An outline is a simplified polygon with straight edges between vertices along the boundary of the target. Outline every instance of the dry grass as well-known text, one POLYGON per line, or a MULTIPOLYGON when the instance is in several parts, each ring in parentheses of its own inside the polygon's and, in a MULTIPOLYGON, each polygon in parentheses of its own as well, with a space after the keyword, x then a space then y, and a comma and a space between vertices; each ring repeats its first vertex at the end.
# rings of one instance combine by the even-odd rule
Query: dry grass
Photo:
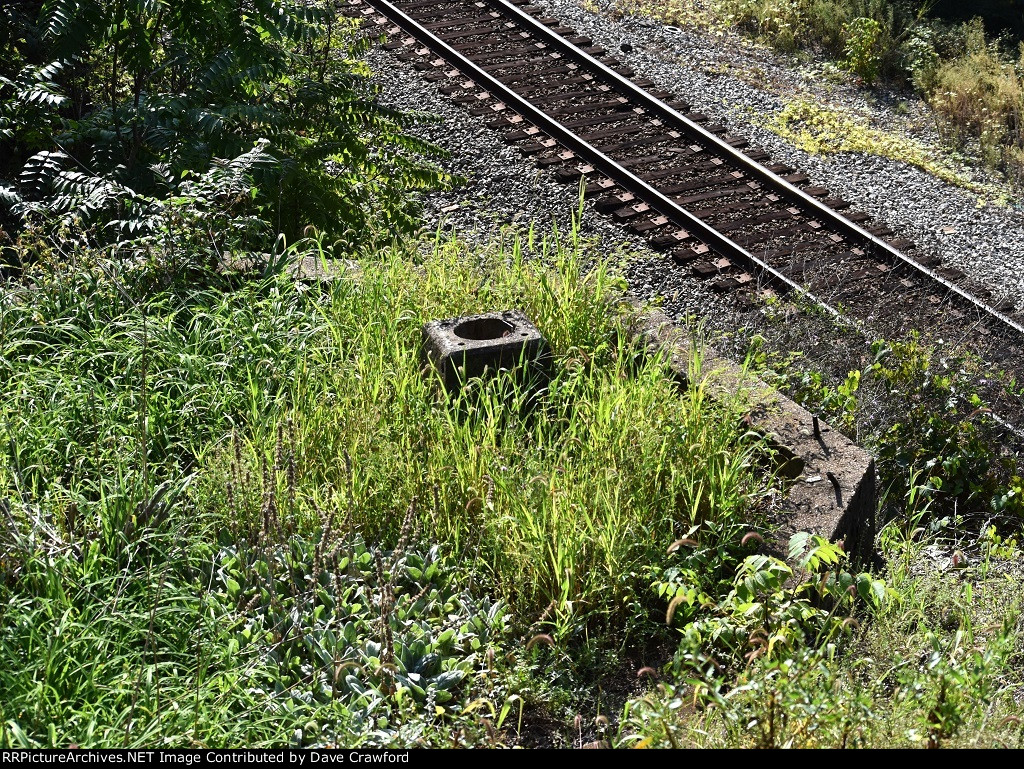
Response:
POLYGON ((1024 184, 1024 132, 1022 126, 1024 109, 1024 50, 1018 62, 1013 62, 993 43, 986 40, 980 24, 973 23, 967 27, 965 52, 961 56, 941 63, 936 70, 929 102, 935 111, 939 128, 946 140, 958 146, 975 145, 985 163, 1003 172, 1015 184, 1024 184))

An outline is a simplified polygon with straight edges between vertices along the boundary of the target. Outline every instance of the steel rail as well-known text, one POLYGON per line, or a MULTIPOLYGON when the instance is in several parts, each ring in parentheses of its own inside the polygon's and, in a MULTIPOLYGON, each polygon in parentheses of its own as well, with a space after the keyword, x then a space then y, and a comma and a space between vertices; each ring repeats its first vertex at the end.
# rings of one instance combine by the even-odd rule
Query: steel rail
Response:
POLYGON ((950 292, 1024 336, 1024 327, 1002 313, 906 255, 885 241, 877 237, 750 158, 597 59, 551 30, 538 20, 507 0, 485 0, 488 4, 512 19, 549 44, 556 46, 576 60, 599 72, 601 76, 611 81, 628 97, 661 119, 676 123, 727 157, 745 172, 800 204, 822 218, 835 229, 859 240, 869 243, 895 260, 939 283, 950 292))
POLYGON ((834 317, 843 317, 836 309, 682 207, 677 203, 586 141, 475 64, 388 0, 364 0, 410 35, 426 45, 465 76, 477 83, 508 108, 569 149, 581 159, 612 180, 621 188, 631 193, 680 228, 695 236, 722 256, 735 258, 774 283, 781 285, 819 306, 834 317))

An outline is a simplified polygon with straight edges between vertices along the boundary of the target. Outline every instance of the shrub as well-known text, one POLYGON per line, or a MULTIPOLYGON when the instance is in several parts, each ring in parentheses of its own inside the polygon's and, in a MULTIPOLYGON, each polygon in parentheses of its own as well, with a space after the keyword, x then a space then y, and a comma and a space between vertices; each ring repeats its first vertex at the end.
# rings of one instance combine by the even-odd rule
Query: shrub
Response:
POLYGON ((961 146, 972 141, 977 142, 984 161, 1002 170, 1018 181, 1024 181, 1024 169, 1019 162, 1024 148, 1024 54, 1019 62, 1013 64, 1000 50, 998 44, 986 40, 980 20, 976 20, 965 28, 966 50, 956 57, 939 65, 934 76, 934 84, 929 100, 937 115, 940 130, 948 141, 961 146))
POLYGON ((882 26, 877 20, 863 17, 857 17, 844 26, 844 33, 847 39, 844 51, 844 66, 859 76, 866 84, 871 85, 879 75, 881 64, 881 58, 878 49, 879 41, 882 31, 882 26))
POLYGON ((941 59, 936 46, 936 32, 934 27, 922 25, 913 29, 911 33, 901 46, 902 66, 909 74, 912 83, 917 90, 922 93, 929 93, 933 91, 935 86, 935 78, 941 59))
POLYGON ((768 40, 776 47, 782 50, 793 51, 797 49, 806 30, 807 19, 798 0, 737 0, 726 4, 727 10, 736 23, 751 30, 758 36, 768 40))
POLYGON ((248 0, 243 11, 227 0, 116 0, 55 0, 44 5, 37 25, 20 16, 23 35, 38 35, 40 43, 17 73, 0 78, 0 141, 18 159, 15 183, 0 189, 0 199, 21 216, 33 213, 107 227, 96 235, 105 241, 132 236, 150 227, 153 202, 175 196, 189 174, 206 172, 217 158, 226 162, 250 152, 260 139, 263 154, 248 168, 256 195, 249 208, 292 239, 308 224, 353 241, 375 236, 375 222, 391 236, 412 226, 406 190, 439 182, 441 173, 411 158, 430 147, 402 132, 412 118, 376 105, 366 69, 353 61, 369 43, 353 41, 351 23, 337 19, 332 3, 265 0, 248 0))

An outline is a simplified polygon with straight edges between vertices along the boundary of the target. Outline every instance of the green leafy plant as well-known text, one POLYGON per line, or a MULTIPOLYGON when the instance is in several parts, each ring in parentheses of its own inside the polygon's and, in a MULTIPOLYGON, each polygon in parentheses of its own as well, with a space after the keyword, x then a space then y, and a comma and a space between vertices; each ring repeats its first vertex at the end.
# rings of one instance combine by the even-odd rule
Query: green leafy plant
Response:
MULTIPOLYGON (((694 731, 686 727, 687 719, 699 720, 693 707, 708 708, 705 729, 712 721, 725 731, 732 743, 768 747, 857 744, 859 731, 870 721, 869 700, 863 695, 847 696, 839 689, 836 662, 840 648, 860 625, 853 615, 859 606, 877 612, 893 595, 883 582, 866 572, 852 573, 844 568, 846 556, 840 547, 804 532, 789 540, 789 563, 770 555, 748 555, 736 566, 728 592, 694 594, 688 578, 674 572, 672 580, 655 585, 659 594, 669 599, 668 622, 678 625, 682 638, 669 672, 670 683, 630 704, 624 719, 623 744, 669 744, 678 747, 694 740, 694 731), (691 708, 684 707, 683 686, 690 690, 691 708), (700 609, 686 614, 675 610, 678 605, 700 609)), ((746 543, 759 541, 753 534, 746 535, 746 543)))
POLYGON ((896 467, 892 473, 897 482, 912 477, 915 470, 925 471, 928 479, 927 485, 943 505, 956 500, 972 504, 989 502, 999 485, 999 458, 992 449, 985 427, 987 408, 969 383, 963 382, 949 373, 940 373, 934 370, 931 349, 921 344, 916 335, 903 342, 875 343, 876 357, 869 370, 870 376, 883 384, 889 393, 910 392, 907 417, 891 425, 879 441, 879 459, 896 467))
POLYGON ((880 22, 871 18, 857 17, 844 26, 844 35, 847 41, 844 50, 844 66, 857 75, 868 85, 873 84, 880 72, 882 62, 878 50, 879 40, 882 30, 880 22))
POLYGON ((119 0, 115 2, 54 0, 43 5, 38 23, 40 46, 17 74, 0 78, 0 136, 21 162, 15 184, 4 188, 0 197, 20 217, 36 214, 105 228, 95 235, 108 241, 150 231, 155 202, 177 195, 189 174, 206 172, 216 160, 229 161, 247 154, 255 197, 249 209, 294 240, 307 224, 353 241, 372 236, 376 225, 392 233, 412 226, 406 190, 438 183, 444 175, 414 158, 432 148, 402 131, 413 118, 377 105, 365 68, 351 60, 367 49, 368 41, 353 42, 351 23, 339 19, 330 3, 265 0, 247 0, 242 10, 223 0, 119 0), (260 153, 251 153, 257 139, 260 153))
MULTIPOLYGON (((721 663, 712 663, 713 654, 724 654, 727 660, 777 658, 795 648, 807 645, 817 646, 844 634, 856 597, 877 606, 886 599, 885 585, 866 573, 854 574, 840 568, 847 555, 836 545, 805 532, 794 535, 790 542, 790 556, 795 568, 780 559, 766 555, 746 556, 736 570, 731 590, 717 602, 719 609, 717 616, 700 616, 682 627, 683 638, 678 659, 705 674, 716 674, 724 669, 721 663)), ((690 595, 676 588, 676 597, 690 595)), ((704 604, 714 602, 713 597, 704 596, 704 604)))
POLYGON ((926 26, 919 26, 914 29, 901 46, 904 68, 909 72, 914 86, 922 93, 929 93, 935 88, 935 77, 941 58, 936 47, 937 34, 933 28, 926 26))

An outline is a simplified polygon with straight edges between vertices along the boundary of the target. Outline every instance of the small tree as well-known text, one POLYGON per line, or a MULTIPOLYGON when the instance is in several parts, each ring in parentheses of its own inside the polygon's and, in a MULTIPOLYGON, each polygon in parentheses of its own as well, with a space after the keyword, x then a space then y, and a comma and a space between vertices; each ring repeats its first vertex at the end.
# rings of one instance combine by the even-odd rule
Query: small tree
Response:
POLYGON ((35 212, 103 226, 109 237, 146 230, 147 201, 178 195, 183 178, 208 170, 215 159, 239 158, 263 139, 268 161, 250 167, 257 192, 252 204, 275 230, 295 237, 307 224, 352 240, 367 237, 374 214, 381 214, 392 231, 411 225, 406 189, 439 182, 440 174, 416 157, 433 148, 403 132, 413 118, 379 106, 365 67, 353 61, 368 45, 353 36, 354 23, 338 19, 327 3, 312 0, 46 0, 33 23, 23 12, 5 14, 17 37, 38 39, 33 58, 0 79, 0 136, 17 159, 14 177, 0 195, 17 215, 35 212))

